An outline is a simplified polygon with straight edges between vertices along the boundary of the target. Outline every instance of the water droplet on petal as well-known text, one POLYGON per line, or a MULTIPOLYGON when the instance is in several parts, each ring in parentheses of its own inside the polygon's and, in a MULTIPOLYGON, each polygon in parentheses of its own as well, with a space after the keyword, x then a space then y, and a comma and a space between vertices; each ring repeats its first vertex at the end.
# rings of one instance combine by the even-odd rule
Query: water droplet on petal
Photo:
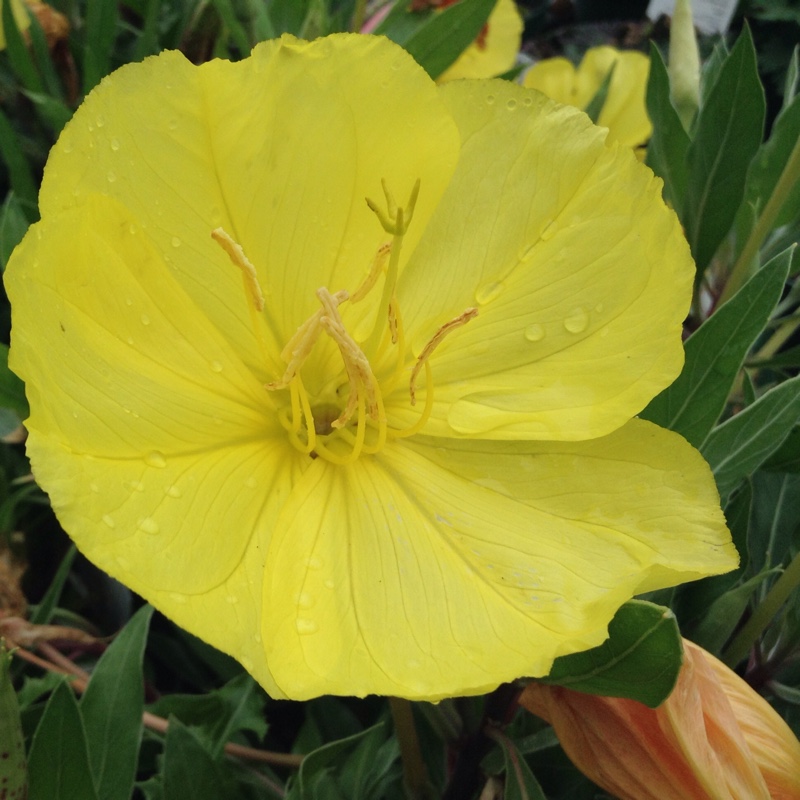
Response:
POLYGON ((322 559, 318 557, 312 557, 308 562, 308 567, 311 569, 320 569, 323 567, 324 563, 322 559))
POLYGON ((179 498, 182 496, 182 492, 180 488, 176 485, 172 485, 167 488, 166 493, 169 496, 173 498, 179 498))
POLYGON ((71 153, 73 150, 74 145, 73 145, 72 141, 68 139, 64 139, 61 144, 62 151, 65 153, 71 153))
POLYGON ((181 246, 182 242, 180 238, 176 236, 172 236, 171 243, 172 247, 177 248, 181 246))
POLYGON ((223 365, 219 361, 215 360, 210 362, 210 367, 213 372, 218 373, 223 372, 223 365))
POLYGON ((318 628, 317 624, 312 620, 302 618, 298 618, 295 623, 297 631, 302 635, 309 635, 317 632, 318 628))
POLYGON ((143 532, 150 535, 154 535, 160 533, 160 525, 151 517, 147 517, 140 520, 139 519, 138 528, 143 532))
POLYGON ((145 456, 144 460, 146 465, 156 468, 164 468, 167 464, 164 454, 159 451, 152 451, 145 456))
POLYGON ((90 482, 90 491, 93 493, 99 493, 100 489, 98 485, 96 483, 92 482, 91 484, 90 482))
POLYGON ((245 486, 248 488, 255 488, 257 485, 257 480, 252 475, 245 480, 245 486))
POLYGON ((313 607, 314 603, 314 599, 310 594, 306 592, 302 592, 297 599, 297 604, 299 608, 306 609, 313 607))
POLYGON ((110 515, 107 514, 102 517, 102 521, 104 522, 106 526, 112 529, 115 528, 116 524, 114 520, 110 515))
POLYGON ((571 312, 564 321, 564 328, 570 333, 577 334, 583 332, 588 327, 589 317, 585 309, 578 307, 571 312))
POLYGON ((407 667, 411 669, 418 669, 422 666, 420 662, 416 659, 409 659, 407 662, 407 667))
POLYGON ((116 174, 112 171, 107 172, 107 179, 109 183, 111 183, 115 182, 117 178, 116 174))
POLYGON ((146 326, 150 325, 151 321, 149 316, 146 314, 142 314, 140 318, 142 325, 146 326))
POLYGON ((110 146, 113 151, 118 151, 120 147, 120 144, 117 138, 112 138, 110 142, 110 146))
POLYGON ((329 589, 333 589, 335 588, 335 584, 333 580, 331 579, 326 579, 324 582, 324 586, 329 589))
POLYGON ((524 335, 527 340, 531 342, 539 342, 545 338, 545 331, 543 326, 537 322, 526 327, 524 335))
POLYGON ((506 105, 507 109, 512 111, 516 109, 517 107, 517 101, 514 99, 509 99, 506 105))
POLYGON ((494 95, 488 95, 486 99, 488 105, 490 105, 494 104, 495 100, 495 99, 494 95))
POLYGON ((532 105, 533 101, 532 97, 528 96, 527 96, 523 99, 523 103, 526 107, 530 107, 532 105))
POLYGON ((180 604, 185 604, 187 601, 187 596, 184 594, 174 593, 170 593, 169 598, 174 602, 180 604))
POLYGON ((597 313, 601 313, 604 309, 604 305, 603 303, 599 303, 595 306, 595 310, 597 313))
POLYGON ((475 295, 476 302, 482 305, 488 304, 497 298, 502 292, 504 288, 504 284, 501 282, 491 282, 477 289, 475 295))
POLYGON ((99 114, 96 118, 96 124, 98 128, 102 128, 105 124, 105 120, 104 116, 100 115, 99 114))
POLYGON ((253 668, 253 662, 248 656, 242 655, 238 659, 241 664, 248 672, 252 672, 253 668))
POLYGON ((226 598, 226 602, 230 604, 235 604, 239 602, 239 598, 237 596, 233 595, 228 595, 226 598))

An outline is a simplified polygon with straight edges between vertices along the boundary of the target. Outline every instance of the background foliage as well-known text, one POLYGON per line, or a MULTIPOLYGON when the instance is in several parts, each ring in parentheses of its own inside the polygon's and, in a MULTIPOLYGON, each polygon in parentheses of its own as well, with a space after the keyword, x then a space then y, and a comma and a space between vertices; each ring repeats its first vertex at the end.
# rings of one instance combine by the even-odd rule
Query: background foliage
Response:
MULTIPOLYGON (((613 621, 610 641, 593 651, 559 660, 548 680, 591 692, 630 696, 654 706, 669 692, 679 661, 679 632, 718 655, 767 695, 796 732, 800 732, 800 342, 800 265, 795 249, 800 227, 800 110, 798 55, 800 12, 790 0, 743 0, 730 37, 705 40, 700 109, 686 131, 670 101, 666 24, 644 20, 645 2, 528 2, 521 4, 526 24, 522 59, 562 53, 576 58, 588 47, 605 41, 651 51, 647 106, 655 128, 646 161, 664 181, 664 195, 680 216, 698 266, 695 300, 686 328, 686 366, 680 378, 648 406, 642 416, 679 432, 703 452, 714 472, 742 563, 739 570, 627 604, 613 621)), ((0 632, 14 650, 0 666, 0 749, 12 756, 0 761, 0 777, 11 792, 27 785, 30 800, 282 798, 401 798, 405 796, 400 747, 404 727, 417 730, 433 796, 586 799, 604 796, 571 766, 546 723, 516 710, 516 687, 502 687, 490 696, 414 705, 409 719, 383 699, 350 700, 326 697, 305 703, 273 702, 235 662, 182 631, 75 555, 32 477, 21 445, 27 406, 22 383, 6 368, 10 315, 5 297, 0 298, 0 572, 0 632)), ((260 40, 288 32, 307 38, 350 27, 358 2, 350 0, 54 0, 52 8, 39 6, 27 34, 18 32, 6 3, 2 13, 8 48, 0 54, 0 266, 37 216, 37 191, 47 153, 84 94, 116 67, 168 48, 180 48, 194 61, 242 57, 260 40)), ((441 12, 408 13, 409 0, 402 0, 379 29, 409 50, 435 78, 480 32, 494 0, 466 0, 441 12)))

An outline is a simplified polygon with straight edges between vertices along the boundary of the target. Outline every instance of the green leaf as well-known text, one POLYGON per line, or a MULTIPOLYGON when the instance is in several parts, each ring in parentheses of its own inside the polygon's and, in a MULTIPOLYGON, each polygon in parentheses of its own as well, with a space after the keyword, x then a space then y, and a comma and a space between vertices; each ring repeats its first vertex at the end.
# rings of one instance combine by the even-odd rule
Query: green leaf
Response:
POLYGON ((240 22, 232 5, 231 0, 211 0, 232 40, 242 56, 248 55, 253 44, 250 40, 245 29, 240 22))
POLYGON ((35 209, 37 208, 38 190, 30 166, 21 146, 18 138, 7 116, 0 110, 0 154, 8 169, 11 188, 23 203, 22 207, 32 209, 29 218, 33 222, 37 216, 35 209))
POLYGON ((65 554, 59 567, 47 591, 41 601, 34 609, 31 615, 31 623, 41 625, 49 623, 54 609, 57 605, 77 551, 73 543, 65 554))
POLYGON ((112 71, 111 59, 114 48, 118 15, 118 3, 106 0, 88 0, 85 13, 85 20, 83 60, 83 93, 87 94, 104 77, 112 71))
POLYGON ((795 45, 786 73, 782 110, 783 111, 792 103, 796 96, 800 77, 800 45, 795 45))
POLYGON ((494 730, 489 734, 499 745, 503 753, 505 778, 504 800, 546 800, 546 796, 514 741, 499 731, 494 730))
POLYGON ((676 682, 682 661, 682 642, 675 617, 669 609, 642 600, 632 600, 622 606, 609 625, 609 638, 597 648, 557 658, 550 673, 542 682, 564 686, 574 690, 598 695, 629 698, 655 708, 668 697, 676 682))
POLYGON ((304 23, 310 12, 311 0, 273 0, 269 5, 269 16, 276 35, 287 33, 299 35, 304 27, 304 23))
MULTIPOLYGON (((790 473, 800 473, 800 426, 794 426, 786 439, 779 449, 775 451, 771 457, 764 462, 763 469, 768 471, 790 473)), ((800 354, 800 346, 798 350, 800 354)))
POLYGON ((754 494, 750 528, 748 534, 747 549, 751 564, 750 571, 754 574, 764 570, 784 564, 790 555, 800 513, 800 475, 758 472, 753 477, 754 494))
POLYGON ((496 4, 497 0, 462 0, 440 11, 408 12, 408 2, 399 4, 378 27, 375 32, 385 35, 405 48, 428 73, 434 79, 443 73, 477 37, 496 4))
POLYGON ((605 76, 600 86, 595 94, 583 110, 596 125, 606 101, 608 93, 616 67, 616 61, 605 76))
POLYGON ((724 646, 739 624, 751 598, 762 583, 770 577, 780 573, 780 569, 774 568, 760 573, 723 594, 704 610, 703 618, 693 631, 692 640, 709 652, 719 657, 724 646))
POLYGON ((12 658, 2 639, 0 639, 0 797, 12 800, 24 798, 27 785, 27 773, 24 740, 20 719, 19 703, 11 679, 9 666, 12 658))
POLYGON ((34 92, 43 92, 44 88, 41 77, 15 20, 10 2, 3 2, 1 18, 6 41, 6 49, 12 70, 24 88, 34 92))
POLYGON ((0 270, 4 271, 9 258, 13 250, 22 239, 29 226, 29 221, 16 194, 12 191, 8 193, 0 211, 0 270))
POLYGON ((700 274, 705 270, 721 242, 730 229, 742 199, 748 167, 762 140, 765 110, 764 92, 758 74, 755 51, 749 29, 745 28, 725 62, 698 115, 693 138, 687 153, 689 179, 685 204, 681 218, 700 274))
POLYGON ((142 732, 142 715, 144 710, 142 661, 149 623, 153 610, 151 606, 144 606, 135 614, 98 661, 80 704, 86 732, 92 769, 99 795, 105 800, 129 800, 133 790, 142 732))
POLYGON ((711 54, 702 66, 701 75, 701 105, 705 103, 713 87, 718 79, 723 66, 728 57, 730 52, 724 39, 720 39, 714 47, 711 54))
POLYGON ((716 428, 709 436, 700 451, 712 467, 720 494, 724 497, 738 485, 740 481, 760 467, 783 443, 800 416, 800 375, 771 389, 755 402, 716 428))
POLYGON ((171 716, 165 740, 163 763, 163 800, 218 800, 235 797, 232 781, 226 772, 204 747, 192 731, 175 718, 171 716))
POLYGON ((667 69, 660 52, 655 45, 651 43, 650 60, 650 69, 646 94, 646 101, 648 114, 653 124, 653 131, 647 147, 646 163, 660 177, 664 180, 664 196, 680 216, 685 196, 688 178, 686 157, 689 145, 689 138, 670 99, 670 87, 667 69))
POLYGON ((763 330, 780 298, 789 271, 794 247, 773 259, 754 275, 733 298, 718 309, 685 343, 686 358, 683 370, 677 380, 652 400, 642 413, 642 417, 679 433, 696 447, 701 447, 725 408, 728 396, 749 350, 763 330))
POLYGON ((93 782, 88 756, 85 732, 77 702, 66 682, 62 682, 51 695, 33 738, 28 762, 29 788, 28 800, 97 800, 98 796, 93 782))
POLYGON ((17 428, 21 419, 26 419, 29 413, 29 408, 26 400, 24 383, 8 368, 8 359, 9 349, 7 345, 0 343, 0 408, 13 410, 17 422, 13 429, 17 428))

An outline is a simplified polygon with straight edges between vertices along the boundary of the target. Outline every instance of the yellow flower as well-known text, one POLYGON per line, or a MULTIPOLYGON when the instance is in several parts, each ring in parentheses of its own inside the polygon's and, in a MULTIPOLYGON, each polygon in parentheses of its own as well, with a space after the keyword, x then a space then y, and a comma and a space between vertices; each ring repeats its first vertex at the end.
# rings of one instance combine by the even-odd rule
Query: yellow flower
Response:
MULTIPOLYGON (((26 6, 24 0, 10 0, 11 9, 14 19, 19 30, 23 31, 28 29, 30 25, 30 18, 26 10, 26 6)), ((6 37, 1 21, 0 24, 0 50, 6 48, 6 37)), ((4 4, 9 0, 0 0, 0 10, 4 4)))
POLYGON ((708 467, 681 437, 631 417, 676 376, 682 365, 681 325, 688 306, 694 269, 678 223, 660 199, 660 182, 625 149, 611 147, 585 116, 507 82, 455 82, 438 88, 405 52, 381 37, 338 35, 308 43, 287 37, 260 45, 242 62, 213 61, 197 68, 175 51, 121 68, 93 91, 65 129, 47 164, 40 197, 41 221, 30 230, 5 272, 13 307, 12 366, 28 383, 30 461, 61 522, 87 556, 189 630, 234 656, 276 697, 380 693, 424 699, 485 691, 510 678, 547 673, 555 656, 600 644, 615 610, 633 594, 731 569, 737 563, 708 467))
MULTIPOLYGON (((488 78, 503 74, 514 67, 520 49, 523 27, 523 22, 514 0, 498 0, 480 35, 438 79, 439 83, 461 78, 488 78)), ((440 8, 450 3, 440 3, 440 8)))
POLYGON ((646 110, 645 97, 650 62, 642 53, 631 51, 620 51, 606 45, 587 50, 577 70, 569 60, 560 57, 543 60, 534 65, 525 75, 524 82, 525 87, 537 89, 558 102, 585 109, 600 88, 612 67, 614 71, 604 105, 597 120, 597 124, 608 128, 610 138, 627 146, 635 147, 646 144, 653 130, 646 110))
POLYGON ((523 707, 551 722, 567 754, 589 778, 621 800, 797 800, 800 796, 800 743, 775 710, 742 679, 703 649, 684 640, 684 662, 673 694, 659 707, 654 710, 632 700, 592 696, 559 687, 530 684, 519 699, 523 707))

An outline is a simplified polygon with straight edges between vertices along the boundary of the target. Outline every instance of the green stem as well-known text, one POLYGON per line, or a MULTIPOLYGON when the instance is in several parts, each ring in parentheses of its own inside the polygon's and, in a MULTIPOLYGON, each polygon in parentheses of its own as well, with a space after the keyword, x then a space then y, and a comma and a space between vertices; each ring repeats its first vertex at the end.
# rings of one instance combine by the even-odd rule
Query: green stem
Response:
POLYGON ((798 139, 789 157, 778 181, 767 203, 755 224, 739 256, 734 265, 721 297, 721 303, 729 299, 745 283, 751 272, 751 264, 755 259, 761 246, 773 228, 780 212, 791 191, 800 180, 800 139, 798 139))
POLYGON ((404 780, 409 800, 422 800, 432 796, 430 791, 431 785, 425 763, 423 759, 415 725, 413 718, 411 703, 406 699, 390 697, 389 701, 395 729, 399 744, 404 775, 404 780))
POLYGON ((366 13, 367 0, 356 0, 351 26, 351 31, 356 32, 360 31, 364 24, 366 13))
POLYGON ((748 620, 725 651, 722 657, 724 662, 733 668, 747 656, 756 641, 778 613, 781 607, 791 594, 800 584, 800 553, 798 553, 748 620))

